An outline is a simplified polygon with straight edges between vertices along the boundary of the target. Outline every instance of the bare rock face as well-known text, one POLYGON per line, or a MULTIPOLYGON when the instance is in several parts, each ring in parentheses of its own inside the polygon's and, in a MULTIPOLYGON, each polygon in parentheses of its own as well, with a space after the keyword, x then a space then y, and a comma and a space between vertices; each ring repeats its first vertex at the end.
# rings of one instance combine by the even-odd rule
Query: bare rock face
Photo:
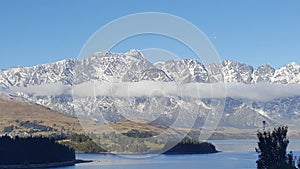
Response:
MULTIPOLYGON (((132 50, 128 52, 120 54, 108 52, 99 52, 90 57, 82 59, 69 59, 53 63, 34 66, 32 67, 19 67, 2 70, 0 72, 1 93, 11 95, 25 99, 58 111, 62 113, 84 118, 97 119, 101 118, 98 112, 101 112, 106 120, 111 121, 117 121, 125 118, 138 117, 146 117, 163 123, 170 124, 177 118, 179 113, 184 113, 183 119, 179 119, 184 127, 185 122, 197 117, 202 120, 198 120, 199 124, 202 124, 212 106, 207 99, 199 99, 177 96, 170 96, 160 97, 153 94, 146 96, 138 96, 130 98, 126 97, 125 98, 109 96, 87 96, 78 98, 74 98, 70 92, 62 92, 56 95, 39 95, 22 91, 10 90, 15 87, 43 86, 44 85, 60 83, 64 88, 59 90, 63 91, 73 87, 73 86, 89 82, 104 82, 108 83, 117 82, 129 83, 146 81, 161 82, 174 82, 180 84, 186 84, 197 83, 201 84, 224 83, 234 83, 248 85, 263 83, 278 84, 291 84, 300 85, 300 65, 294 62, 288 64, 276 70, 267 64, 254 69, 252 66, 233 61, 226 60, 221 63, 214 63, 207 65, 203 65, 199 61, 191 59, 170 60, 165 62, 151 63, 137 50, 132 50)), ((287 121, 297 123, 300 115, 300 91, 298 96, 276 98, 266 101, 253 100, 230 97, 232 98, 226 98, 226 102, 222 120, 220 125, 248 128, 259 126, 263 118, 271 122, 278 121, 282 122, 287 121)), ((102 90, 110 90, 106 88, 102 90)))

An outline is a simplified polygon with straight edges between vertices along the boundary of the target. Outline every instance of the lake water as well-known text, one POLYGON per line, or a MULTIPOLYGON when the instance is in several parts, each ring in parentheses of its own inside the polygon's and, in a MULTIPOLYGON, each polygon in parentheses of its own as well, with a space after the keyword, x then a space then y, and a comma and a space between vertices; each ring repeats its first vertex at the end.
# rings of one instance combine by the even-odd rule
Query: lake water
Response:
MULTIPOLYGON (((125 156, 111 155, 87 154, 77 154, 77 158, 81 159, 90 160, 94 160, 94 162, 88 163, 77 164, 76 166, 64 167, 59 169, 99 169, 97 168, 106 169, 221 169, 255 169, 256 167, 257 154, 254 150, 257 140, 215 140, 210 142, 216 145, 217 149, 223 152, 212 154, 186 155, 158 155, 150 157, 140 156, 138 158, 135 156, 123 157, 125 156)), ((291 141, 289 147, 290 150, 293 150, 294 154, 298 156, 300 155, 300 141, 291 141)))

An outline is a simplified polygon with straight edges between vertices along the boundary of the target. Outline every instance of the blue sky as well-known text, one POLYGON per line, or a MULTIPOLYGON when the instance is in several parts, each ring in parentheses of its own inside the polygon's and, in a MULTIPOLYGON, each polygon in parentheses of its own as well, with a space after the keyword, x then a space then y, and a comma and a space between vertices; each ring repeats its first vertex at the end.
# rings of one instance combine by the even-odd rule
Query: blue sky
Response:
MULTIPOLYGON (((239 61, 240 62, 250 64, 256 67, 263 64, 269 64, 276 68, 293 61, 300 63, 300 0, 294 0, 281 1, 277 0, 242 0, 228 0, 224 1, 220 0, 203 1, 197 0, 125 0, 121 1, 113 0, 105 1, 91 0, 0 0, 0 69, 11 67, 19 65, 24 66, 30 66, 43 63, 47 63, 69 58, 76 58, 85 42, 93 33, 106 24, 113 20, 126 15, 141 12, 164 12, 179 16, 187 20, 195 25, 204 32, 211 41, 217 50, 222 60, 226 59, 239 61)), ((149 47, 147 48, 163 47, 183 57, 190 55, 179 48, 169 45, 156 43, 153 37, 148 39, 146 37, 133 40, 126 44, 120 46, 116 52, 123 52, 133 48, 139 49, 149 47)))

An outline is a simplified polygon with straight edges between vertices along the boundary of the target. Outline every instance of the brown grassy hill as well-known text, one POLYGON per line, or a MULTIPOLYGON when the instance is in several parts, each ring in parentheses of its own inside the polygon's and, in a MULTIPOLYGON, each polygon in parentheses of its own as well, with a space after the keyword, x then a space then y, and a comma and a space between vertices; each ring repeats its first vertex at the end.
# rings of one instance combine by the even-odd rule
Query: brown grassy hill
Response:
POLYGON ((46 135, 50 134, 54 132, 59 133, 63 132, 64 133, 82 133, 82 129, 77 119, 73 117, 68 116, 36 104, 34 104, 18 101, 14 99, 4 97, 0 97, 0 133, 4 134, 4 130, 9 131, 12 133, 16 133, 20 134, 21 133, 25 134, 32 131, 32 135, 46 135))
MULTIPOLYGON (((75 133, 80 134, 84 133, 83 126, 87 133, 92 133, 96 134, 109 133, 113 131, 120 133, 125 133, 133 129, 145 132, 162 133, 166 131, 169 127, 158 124, 148 124, 144 122, 136 122, 127 120, 113 123, 105 124, 89 120, 79 120, 76 118, 62 114, 58 112, 33 103, 30 103, 21 101, 0 95, 0 134, 9 133, 21 135, 48 135, 54 133, 58 134, 62 133, 66 134, 75 133)), ((216 131, 215 131, 212 138, 218 139, 231 138, 255 138, 255 131, 247 131, 243 133, 239 131, 229 128, 220 129, 220 128, 216 131)), ((167 133, 173 134, 187 130, 185 129, 177 129, 175 130, 169 130, 167 133)), ((291 130, 288 134, 299 139, 299 132, 295 132, 291 130)), ((200 130, 193 130, 189 133, 196 136, 199 135, 200 130)))
POLYGON ((125 133, 130 130, 135 129, 140 131, 157 132, 159 133, 165 131, 167 128, 161 125, 156 125, 125 120, 120 122, 105 124, 89 120, 80 120, 80 121, 76 118, 69 116, 63 114, 45 107, 36 104, 25 102, 20 101, 10 98, 0 96, 0 134, 8 133, 12 133, 20 135, 28 134, 33 135, 48 135, 52 133, 56 133, 58 134, 63 133, 68 134, 72 133, 76 133, 80 134, 85 132, 84 131, 81 125, 83 125, 87 133, 91 133, 92 132, 96 134, 107 133, 114 131, 118 133, 125 133))

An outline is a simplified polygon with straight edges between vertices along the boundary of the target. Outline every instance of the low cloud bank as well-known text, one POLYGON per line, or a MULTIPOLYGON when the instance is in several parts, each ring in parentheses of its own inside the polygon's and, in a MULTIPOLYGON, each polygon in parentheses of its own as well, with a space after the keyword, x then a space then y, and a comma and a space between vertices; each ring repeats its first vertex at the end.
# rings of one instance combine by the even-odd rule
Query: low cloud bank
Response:
POLYGON ((122 97, 142 97, 165 96, 177 96, 201 98, 222 98, 227 97, 265 101, 271 100, 276 98, 300 96, 300 84, 282 84, 260 83, 256 84, 224 83, 207 84, 201 83, 189 83, 181 85, 174 82, 156 82, 152 81, 130 82, 117 83, 97 82, 90 81, 74 86, 67 86, 60 83, 55 83, 35 86, 19 87, 13 87, 10 89, 16 92, 20 92, 37 95, 47 95, 52 96, 64 94, 73 94, 74 97, 103 96, 122 97))
POLYGON ((66 93, 66 94, 69 93, 70 89, 70 86, 68 86, 64 85, 60 82, 56 83, 51 83, 40 85, 29 85, 25 87, 20 87, 16 86, 10 87, 10 91, 11 90, 15 92, 22 92, 24 93, 37 95, 42 96, 53 96, 60 95, 66 93))

